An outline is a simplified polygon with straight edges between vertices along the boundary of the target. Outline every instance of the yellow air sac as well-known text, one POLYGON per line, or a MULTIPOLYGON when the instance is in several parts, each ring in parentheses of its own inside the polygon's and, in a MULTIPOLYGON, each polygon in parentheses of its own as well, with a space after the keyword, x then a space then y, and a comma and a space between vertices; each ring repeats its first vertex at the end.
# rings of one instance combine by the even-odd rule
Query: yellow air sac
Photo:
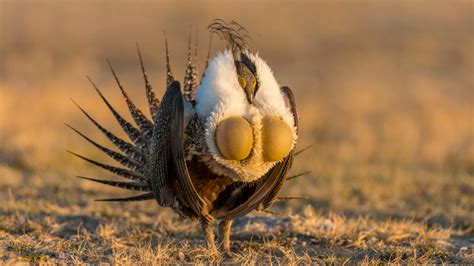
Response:
POLYGON ((220 152, 223 157, 229 160, 242 160, 248 157, 252 149, 253 143, 253 138, 252 129, 248 121, 241 117, 235 116, 237 117, 230 117, 223 120, 217 125, 216 132, 216 143, 218 148, 220 152))
POLYGON ((293 134, 291 129, 287 123, 277 117, 264 117, 262 123, 263 124, 262 131, 263 157, 265 161, 277 161, 283 159, 289 152, 292 146, 293 142, 293 134))

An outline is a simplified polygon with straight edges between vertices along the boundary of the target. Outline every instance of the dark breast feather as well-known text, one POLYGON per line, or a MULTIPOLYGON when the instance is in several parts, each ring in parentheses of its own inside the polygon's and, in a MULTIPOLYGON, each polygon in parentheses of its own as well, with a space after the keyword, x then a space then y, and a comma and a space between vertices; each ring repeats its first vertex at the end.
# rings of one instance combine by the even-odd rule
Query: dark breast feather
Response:
POLYGON ((263 202, 270 196, 275 193, 278 194, 279 190, 284 181, 293 161, 293 155, 291 152, 283 161, 275 165, 264 177, 254 182, 249 183, 239 182, 234 184, 226 194, 223 194, 217 208, 215 208, 212 214, 215 218, 228 220, 244 216, 245 215, 254 210, 258 210, 262 202, 263 202))

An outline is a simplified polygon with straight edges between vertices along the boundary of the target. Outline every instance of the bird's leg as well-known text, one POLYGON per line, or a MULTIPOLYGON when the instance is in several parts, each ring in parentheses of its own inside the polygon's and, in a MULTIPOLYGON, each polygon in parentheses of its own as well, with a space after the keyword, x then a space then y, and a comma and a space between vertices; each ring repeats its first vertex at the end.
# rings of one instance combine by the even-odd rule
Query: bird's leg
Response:
POLYGON ((215 243, 215 236, 212 228, 212 224, 209 222, 205 221, 201 221, 201 223, 202 229, 205 235, 206 235, 207 245, 208 250, 212 253, 217 253, 217 249, 215 243))
POLYGON ((229 253, 230 251, 230 238, 231 226, 233 221, 231 220, 224 220, 219 223, 219 238, 224 252, 229 253))

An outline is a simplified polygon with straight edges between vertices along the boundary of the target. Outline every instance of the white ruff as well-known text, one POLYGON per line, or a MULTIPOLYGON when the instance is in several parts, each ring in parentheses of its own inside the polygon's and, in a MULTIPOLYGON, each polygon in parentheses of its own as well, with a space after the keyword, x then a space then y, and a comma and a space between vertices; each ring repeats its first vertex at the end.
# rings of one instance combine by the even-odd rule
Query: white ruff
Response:
POLYGON ((277 162, 268 162, 263 160, 262 151, 262 118, 266 116, 275 116, 280 118, 288 124, 293 132, 293 139, 292 150, 296 142, 297 136, 292 113, 270 68, 258 55, 248 54, 256 66, 257 70, 257 76, 260 86, 255 96, 254 105, 249 105, 244 90, 239 86, 233 56, 229 50, 219 54, 210 62, 201 85, 197 88, 195 96, 196 102, 196 112, 205 123, 205 141, 213 159, 209 164, 211 170, 220 175, 227 175, 236 180, 246 182, 254 181, 260 178, 270 170, 277 162), (249 121, 253 130, 254 141, 252 151, 248 158, 241 161, 227 160, 220 154, 215 141, 215 129, 222 120, 234 116, 241 116, 249 121))

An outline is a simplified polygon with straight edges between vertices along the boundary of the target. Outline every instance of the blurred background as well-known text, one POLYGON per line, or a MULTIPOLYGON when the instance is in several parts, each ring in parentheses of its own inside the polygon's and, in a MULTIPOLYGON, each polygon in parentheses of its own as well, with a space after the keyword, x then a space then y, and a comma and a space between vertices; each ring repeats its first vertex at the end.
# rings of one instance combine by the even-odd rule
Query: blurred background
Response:
MULTIPOLYGON (((139 106, 145 108, 144 88, 136 50, 136 42, 140 45, 151 82, 160 95, 164 90, 165 79, 164 44, 163 31, 167 31, 172 66, 176 78, 183 79, 189 26, 198 27, 198 68, 202 70, 209 40, 206 27, 214 17, 237 21, 248 29, 251 38, 250 47, 268 61, 281 85, 288 85, 294 90, 301 118, 301 132, 298 148, 314 145, 296 160, 293 172, 311 171, 310 175, 291 181, 284 190, 287 195, 309 195, 307 202, 323 212, 331 211, 352 215, 370 215, 376 218, 413 218, 447 226, 473 227, 474 199, 474 172, 473 7, 471 1, 257 1, 75 1, 46 1, 0 0, 0 183, 2 192, 9 191, 20 198, 33 195, 28 189, 57 187, 44 196, 52 201, 57 200, 54 193, 60 193, 68 187, 124 195, 123 192, 89 184, 73 178, 76 174, 107 175, 67 154, 66 148, 108 162, 107 158, 63 125, 66 121, 104 144, 109 142, 82 115, 69 99, 74 99, 108 128, 119 132, 117 125, 86 79, 86 74, 91 76, 118 110, 128 117, 128 112, 105 62, 109 57, 129 93, 139 106)), ((214 38, 212 55, 224 48, 224 43, 214 38)), ((281 207, 289 206, 296 211, 303 205, 295 202, 281 207)))

